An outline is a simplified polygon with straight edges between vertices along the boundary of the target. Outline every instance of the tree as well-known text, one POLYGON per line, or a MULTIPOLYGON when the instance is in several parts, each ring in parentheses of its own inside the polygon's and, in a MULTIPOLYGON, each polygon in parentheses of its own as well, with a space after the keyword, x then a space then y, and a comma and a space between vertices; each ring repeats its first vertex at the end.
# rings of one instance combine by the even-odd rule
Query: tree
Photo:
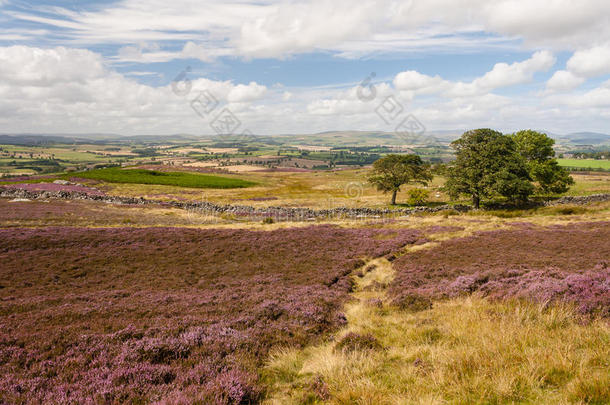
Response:
POLYGON ((546 193, 564 193, 569 189, 570 185, 574 184, 574 180, 564 168, 560 167, 555 158, 555 153, 553 147, 555 141, 545 134, 531 130, 523 130, 510 135, 516 144, 517 152, 525 159, 528 171, 532 179, 538 183, 540 190, 546 193))
POLYGON ((432 179, 429 165, 421 160, 419 156, 412 154, 403 155, 389 154, 373 163, 373 167, 368 179, 371 184, 375 185, 378 190, 385 193, 390 192, 392 193, 391 203, 393 206, 396 202, 396 196, 402 185, 412 182, 416 182, 425 185, 432 179))
POLYGON ((474 207, 479 209, 481 200, 497 194, 506 197, 512 201, 525 201, 533 191, 530 177, 523 157, 517 153, 515 142, 512 138, 501 133, 490 129, 476 129, 464 133, 461 138, 451 143, 456 152, 456 159, 452 167, 448 169, 448 178, 445 188, 454 199, 460 194, 466 194, 471 196, 474 207))

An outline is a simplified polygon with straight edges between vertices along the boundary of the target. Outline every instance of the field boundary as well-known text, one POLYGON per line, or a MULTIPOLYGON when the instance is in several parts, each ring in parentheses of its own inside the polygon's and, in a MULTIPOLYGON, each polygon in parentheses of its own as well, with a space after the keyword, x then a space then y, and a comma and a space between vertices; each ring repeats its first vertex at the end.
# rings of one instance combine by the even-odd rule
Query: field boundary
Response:
MULTIPOLYGON (((355 208, 341 207, 319 210, 306 208, 278 207, 272 206, 264 208, 260 208, 244 205, 219 205, 207 201, 195 202, 166 201, 141 198, 99 195, 80 192, 58 191, 30 191, 13 187, 0 186, 0 197, 6 198, 34 200, 43 199, 87 200, 126 205, 152 205, 189 210, 195 213, 210 215, 217 215, 228 214, 244 218, 271 218, 277 222, 286 221, 301 221, 338 218, 388 219, 420 213, 433 213, 451 210, 459 212, 466 212, 471 211, 472 207, 460 204, 450 205, 450 204, 434 207, 420 207, 392 209, 355 208)), ((581 205, 596 202, 610 201, 610 194, 597 194, 588 196, 566 196, 553 201, 542 203, 541 206, 549 206, 567 204, 581 205)))
POLYGON ((260 208, 244 205, 223 205, 212 203, 207 201, 195 202, 168 201, 139 198, 103 195, 96 195, 88 193, 64 191, 30 191, 10 186, 6 187, 0 186, 0 197, 26 199, 50 199, 83 200, 97 201, 115 204, 134 205, 155 205, 188 210, 197 213, 212 215, 229 214, 245 218, 250 217, 265 218, 269 217, 277 221, 304 221, 313 219, 332 218, 389 218, 426 212, 431 213, 449 210, 464 212, 471 210, 470 206, 458 204, 453 205, 449 204, 435 207, 420 207, 393 209, 356 208, 341 207, 319 210, 306 208, 278 207, 273 206, 264 208, 260 208))

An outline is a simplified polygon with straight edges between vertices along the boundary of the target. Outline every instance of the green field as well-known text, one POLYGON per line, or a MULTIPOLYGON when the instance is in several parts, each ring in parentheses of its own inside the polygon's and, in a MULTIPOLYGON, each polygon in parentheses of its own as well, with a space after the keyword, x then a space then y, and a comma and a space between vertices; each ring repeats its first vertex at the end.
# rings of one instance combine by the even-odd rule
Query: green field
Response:
POLYGON ((166 185, 193 188, 209 188, 216 189, 243 188, 255 185, 256 183, 235 178, 231 178, 211 175, 197 174, 181 172, 165 172, 137 169, 107 168, 74 173, 65 175, 64 177, 75 177, 87 179, 99 180, 111 183, 145 184, 160 185, 166 185))
POLYGON ((582 159, 557 159, 559 165, 564 167, 583 168, 599 169, 610 170, 610 160, 604 160, 582 159))

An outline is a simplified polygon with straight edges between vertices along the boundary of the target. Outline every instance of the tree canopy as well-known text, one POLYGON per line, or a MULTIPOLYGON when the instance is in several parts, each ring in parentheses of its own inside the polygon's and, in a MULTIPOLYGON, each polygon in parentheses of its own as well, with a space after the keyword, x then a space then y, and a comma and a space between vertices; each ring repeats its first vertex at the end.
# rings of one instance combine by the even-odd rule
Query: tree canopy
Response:
POLYGON ((432 179, 429 164, 423 162, 419 156, 412 154, 401 155, 393 154, 389 154, 373 163, 373 167, 368 179, 371 184, 375 185, 377 189, 385 193, 392 192, 391 204, 396 204, 396 196, 401 186, 408 183, 415 182, 425 185, 432 179))
POLYGON ((566 170, 558 165, 557 161, 554 159, 555 153, 553 149, 554 140, 549 137, 545 134, 531 130, 523 130, 510 135, 515 142, 518 152, 525 160, 528 171, 532 179, 538 183, 539 191, 546 193, 565 193, 574 182, 572 178, 566 170))
POLYGON ((506 197, 513 201, 524 201, 533 193, 534 188, 531 182, 531 178, 526 166, 526 160, 517 150, 517 146, 513 138, 491 129, 475 129, 464 133, 461 138, 451 143, 456 152, 456 159, 448 174, 448 179, 445 187, 452 197, 456 197, 460 194, 470 195, 475 208, 479 208, 481 199, 490 197, 496 194, 506 197))

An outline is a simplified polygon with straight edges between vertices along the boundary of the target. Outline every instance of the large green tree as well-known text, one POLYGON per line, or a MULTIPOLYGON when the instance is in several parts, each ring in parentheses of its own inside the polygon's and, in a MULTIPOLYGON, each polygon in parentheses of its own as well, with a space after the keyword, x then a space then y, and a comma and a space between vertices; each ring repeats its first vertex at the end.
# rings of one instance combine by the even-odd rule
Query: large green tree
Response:
POLYGON ((528 171, 532 179, 537 182, 540 190, 545 193, 564 193, 569 189, 570 185, 574 184, 574 180, 565 169, 559 166, 555 158, 555 153, 553 147, 555 141, 546 135, 546 134, 531 130, 522 130, 511 135, 516 145, 518 153, 525 159, 528 171))
POLYGON ((466 194, 470 196, 475 208, 479 208, 481 199, 490 197, 494 195, 501 195, 512 201, 525 201, 534 190, 524 158, 517 151, 516 144, 512 138, 492 129, 476 129, 464 133, 461 138, 451 143, 456 152, 456 160, 449 170, 447 183, 445 187, 449 193, 454 198, 461 194, 466 194))
POLYGON ((401 155, 393 154, 389 154, 373 163, 373 167, 368 178, 369 182, 377 187, 377 189, 385 193, 390 192, 392 193, 391 203, 393 206, 396 202, 396 196, 401 186, 408 183, 415 182, 426 185, 428 181, 432 180, 432 176, 430 170, 430 165, 422 161, 419 156, 412 154, 401 155))

